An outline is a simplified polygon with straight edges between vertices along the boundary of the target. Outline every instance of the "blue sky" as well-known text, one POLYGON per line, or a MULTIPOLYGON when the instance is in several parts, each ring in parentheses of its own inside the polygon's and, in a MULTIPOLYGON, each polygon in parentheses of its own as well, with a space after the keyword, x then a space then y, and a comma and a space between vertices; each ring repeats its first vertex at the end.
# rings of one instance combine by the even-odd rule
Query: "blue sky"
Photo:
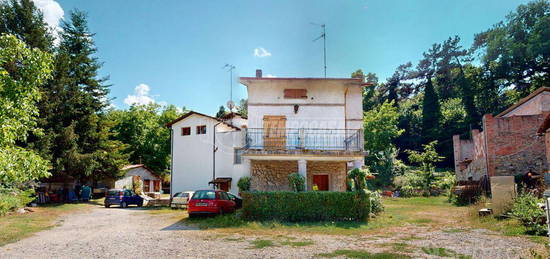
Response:
MULTIPOLYGON (((474 34, 487 29, 526 0, 378 0, 306 1, 288 0, 266 1, 189 1, 173 0, 155 1, 143 0, 123 1, 101 0, 57 0, 57 7, 54 0, 35 0, 45 12, 47 20, 66 19, 71 9, 76 8, 88 12, 90 29, 96 33, 95 39, 100 60, 104 63, 101 74, 110 76, 111 95, 117 108, 127 108, 129 102, 148 102, 169 103, 213 115, 220 105, 226 103, 229 98, 229 74, 221 68, 227 63, 235 65, 235 76, 253 76, 257 68, 263 69, 263 74, 281 77, 323 77, 322 41, 312 42, 321 32, 320 28, 309 23, 327 23, 327 64, 329 77, 349 77, 350 73, 360 68, 367 72, 376 72, 382 80, 390 76, 398 65, 409 61, 416 62, 431 44, 445 40, 448 36, 459 35, 463 40, 464 46, 470 46, 474 34)), ((246 89, 235 80, 234 89, 234 101, 246 97, 246 89)))

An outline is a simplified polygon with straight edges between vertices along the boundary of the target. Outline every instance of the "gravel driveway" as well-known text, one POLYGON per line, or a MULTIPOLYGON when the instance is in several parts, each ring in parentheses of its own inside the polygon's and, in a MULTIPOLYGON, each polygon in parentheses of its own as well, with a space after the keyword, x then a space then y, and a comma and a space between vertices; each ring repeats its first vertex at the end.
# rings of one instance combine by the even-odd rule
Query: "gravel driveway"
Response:
POLYGON ((336 236, 299 234, 292 236, 273 235, 268 237, 233 234, 225 234, 211 230, 199 230, 193 227, 178 223, 181 212, 152 214, 146 210, 134 208, 124 209, 113 208, 109 209, 94 206, 92 210, 70 214, 61 218, 58 227, 38 233, 33 236, 15 243, 0 247, 0 258, 109 258, 118 257, 141 258, 170 258, 174 257, 193 258, 311 258, 321 253, 329 253, 339 249, 354 249, 367 250, 372 253, 391 251, 393 243, 406 244, 406 249, 401 250, 416 258, 437 258, 422 251, 421 247, 445 247, 462 254, 469 255, 473 258, 529 258, 529 249, 541 246, 520 238, 502 237, 488 231, 475 230, 453 231, 432 231, 414 226, 392 230, 392 235, 364 236, 336 236), (259 249, 254 246, 254 240, 271 240, 273 245, 259 249), (302 241, 306 240, 310 243, 299 247, 292 244, 292 240, 302 241))

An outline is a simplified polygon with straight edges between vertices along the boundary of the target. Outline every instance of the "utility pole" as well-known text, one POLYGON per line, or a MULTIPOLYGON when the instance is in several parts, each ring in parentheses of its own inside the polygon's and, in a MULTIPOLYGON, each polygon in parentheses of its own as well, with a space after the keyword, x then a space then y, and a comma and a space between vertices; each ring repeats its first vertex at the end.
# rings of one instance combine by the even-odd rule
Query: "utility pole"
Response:
POLYGON ((321 27, 323 31, 321 35, 317 38, 312 41, 314 42, 322 38, 323 38, 323 45, 324 63, 324 75, 325 79, 327 76, 327 72, 326 57, 326 26, 325 24, 321 24, 311 23, 312 25, 316 25, 321 27))

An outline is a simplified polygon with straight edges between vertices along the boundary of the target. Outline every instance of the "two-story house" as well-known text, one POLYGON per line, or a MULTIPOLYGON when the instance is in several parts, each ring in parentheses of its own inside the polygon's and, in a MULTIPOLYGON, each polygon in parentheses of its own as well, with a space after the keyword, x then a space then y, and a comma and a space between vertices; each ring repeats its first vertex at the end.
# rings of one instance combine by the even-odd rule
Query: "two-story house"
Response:
POLYGON ((236 182, 243 176, 250 176, 252 190, 289 190, 288 175, 292 173, 299 173, 307 179, 306 186, 309 191, 315 186, 319 190, 346 191, 346 172, 352 168, 362 166, 364 160, 362 95, 364 84, 361 79, 345 78, 282 78, 262 77, 262 71, 257 69, 255 77, 241 77, 240 82, 247 87, 248 97, 248 119, 232 114, 220 119, 194 112, 187 114, 168 124, 172 129, 172 192, 207 188, 210 184, 220 188, 237 192, 236 182))

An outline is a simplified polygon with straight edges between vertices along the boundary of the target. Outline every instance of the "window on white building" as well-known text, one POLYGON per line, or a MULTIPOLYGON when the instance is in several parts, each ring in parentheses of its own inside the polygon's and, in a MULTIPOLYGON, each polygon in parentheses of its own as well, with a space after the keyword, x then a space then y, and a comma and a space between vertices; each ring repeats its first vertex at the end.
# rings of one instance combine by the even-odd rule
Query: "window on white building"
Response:
POLYGON ((234 164, 241 164, 242 162, 242 157, 243 149, 237 148, 235 149, 234 150, 234 164))

